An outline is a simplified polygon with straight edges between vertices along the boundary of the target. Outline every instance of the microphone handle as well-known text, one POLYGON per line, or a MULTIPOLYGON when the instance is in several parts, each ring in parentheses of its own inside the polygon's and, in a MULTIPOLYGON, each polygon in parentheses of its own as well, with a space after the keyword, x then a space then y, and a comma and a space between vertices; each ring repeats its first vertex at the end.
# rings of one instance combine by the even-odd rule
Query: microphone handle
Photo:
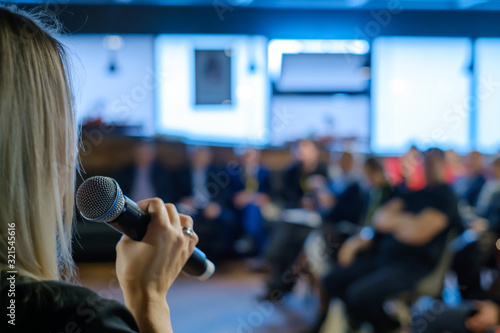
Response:
POLYGON ((123 196, 125 200, 124 207, 118 219, 106 223, 121 233, 126 235, 136 241, 141 241, 146 233, 148 225, 151 220, 150 216, 143 211, 136 203, 127 197, 123 196))
MULTIPOLYGON (((147 230, 148 225, 151 220, 150 216, 143 211, 136 203, 124 195, 125 203, 122 213, 121 213, 119 218, 106 223, 121 233, 126 235, 136 241, 141 241, 147 230)), ((193 254, 191 255, 183 269, 184 272, 193 276, 203 276, 207 270, 207 259, 205 254, 197 248, 195 248, 193 254)))

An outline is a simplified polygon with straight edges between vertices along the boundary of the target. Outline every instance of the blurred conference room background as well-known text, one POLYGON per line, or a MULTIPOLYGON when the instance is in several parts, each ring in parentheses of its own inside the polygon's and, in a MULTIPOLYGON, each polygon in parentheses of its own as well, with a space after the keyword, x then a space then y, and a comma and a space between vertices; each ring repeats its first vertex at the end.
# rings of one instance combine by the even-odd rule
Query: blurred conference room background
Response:
MULTIPOLYGON (((138 201, 154 195, 177 204, 179 210, 200 216, 194 222, 201 239, 200 245, 216 262, 219 270, 212 281, 202 283, 183 276, 170 293, 175 332, 297 332, 314 324, 318 299, 315 284, 309 273, 301 275, 286 303, 268 308, 257 303, 267 273, 265 254, 286 202, 288 166, 313 160, 326 166, 321 179, 302 184, 303 188, 325 185, 333 197, 327 209, 334 209, 339 180, 349 173, 368 197, 371 185, 362 166, 367 158, 376 157, 382 164, 392 185, 417 190, 426 187, 421 152, 433 147, 444 150, 446 158, 446 181, 469 208, 475 206, 481 189, 470 189, 479 174, 488 182, 496 175, 492 164, 500 155, 500 2, 476 0, 431 1, 415 0, 110 0, 61 0, 57 1, 15 1, 29 8, 39 6, 56 15, 65 27, 62 39, 72 59, 72 76, 78 120, 81 125, 80 181, 95 174, 116 177, 127 195, 138 201), (241 193, 260 192, 255 216, 244 209, 251 199, 241 193), (194 170, 209 170, 205 187, 196 188, 194 170), (265 169, 265 174, 246 175, 245 170, 265 169)), ((79 222, 75 243, 75 257, 80 264, 82 283, 120 300, 113 277, 114 246, 120 235, 102 225, 79 222)), ((442 281, 437 281, 445 302, 461 302, 460 288, 451 269, 442 281)), ((482 286, 489 288, 498 275, 494 263, 481 267, 482 286)), ((321 228, 310 224, 311 231, 321 228)))

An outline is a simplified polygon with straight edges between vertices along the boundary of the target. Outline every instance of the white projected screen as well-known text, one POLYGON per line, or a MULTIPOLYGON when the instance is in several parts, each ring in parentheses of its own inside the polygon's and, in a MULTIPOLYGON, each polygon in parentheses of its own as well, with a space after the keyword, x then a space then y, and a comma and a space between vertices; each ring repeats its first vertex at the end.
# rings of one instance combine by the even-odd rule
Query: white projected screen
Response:
POLYGON ((371 145, 374 152, 384 154, 398 154, 404 152, 414 143, 422 150, 432 146, 464 152, 470 150, 470 85, 471 41, 466 38, 389 37, 382 37, 375 40, 372 50, 372 103, 373 108, 371 145))
POLYGON ((155 43, 155 60, 156 72, 159 79, 157 94, 157 118, 156 127, 160 134, 180 137, 190 141, 200 141, 210 143, 264 145, 268 143, 269 132, 268 127, 269 88, 266 59, 267 39, 259 36, 216 36, 184 35, 159 35, 155 43), (230 76, 227 67, 230 62, 230 76), (223 103, 214 103, 218 99, 223 103), (225 52, 228 59, 224 59, 225 52), (213 94, 212 99, 208 94, 213 94))
POLYGON ((272 103, 272 144, 278 146, 300 139, 311 138, 331 137, 343 139, 350 138, 359 145, 361 150, 366 149, 369 137, 369 97, 363 96, 335 95, 331 96, 274 96, 272 103))
POLYGON ((95 35, 80 34, 63 37, 63 43, 68 47, 72 65, 72 74, 78 120, 84 124, 98 121, 108 125, 120 126, 122 130, 121 134, 145 136, 154 135, 153 101, 155 83, 153 65, 153 45, 154 39, 152 35, 95 35))
POLYGON ((477 145, 477 149, 482 152, 492 154, 497 153, 500 149, 500 50, 500 38, 481 38, 476 41, 475 63, 475 67, 478 76, 476 89, 477 109, 477 121, 476 125, 477 145))

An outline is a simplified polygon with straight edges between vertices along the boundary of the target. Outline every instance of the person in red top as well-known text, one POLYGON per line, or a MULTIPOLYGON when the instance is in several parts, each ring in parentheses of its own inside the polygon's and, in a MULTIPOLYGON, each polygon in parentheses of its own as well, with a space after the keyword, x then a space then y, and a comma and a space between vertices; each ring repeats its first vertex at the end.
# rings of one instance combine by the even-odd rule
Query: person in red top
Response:
POLYGON ((403 190, 417 191, 423 189, 426 185, 425 171, 422 160, 421 152, 413 145, 406 154, 400 157, 387 157, 384 163, 384 168, 387 172, 390 182, 403 190))

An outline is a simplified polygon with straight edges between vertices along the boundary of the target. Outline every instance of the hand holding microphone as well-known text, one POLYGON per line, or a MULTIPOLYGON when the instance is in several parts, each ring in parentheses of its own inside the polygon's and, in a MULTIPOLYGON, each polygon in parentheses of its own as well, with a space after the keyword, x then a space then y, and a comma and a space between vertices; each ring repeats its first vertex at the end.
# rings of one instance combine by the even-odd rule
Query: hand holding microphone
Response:
MULTIPOLYGON (((193 223, 190 217, 178 214, 174 206, 170 204, 164 205, 160 199, 153 199, 141 201, 139 205, 123 195, 119 186, 115 180, 108 177, 97 176, 87 179, 78 189, 76 197, 76 203, 82 217, 92 222, 103 222, 116 229, 125 235, 123 241, 129 244, 131 240, 142 241, 143 245, 130 246, 147 252, 146 245, 159 247, 164 245, 155 242, 162 237, 168 237, 161 242, 169 242, 164 246, 181 247, 185 245, 175 237, 180 232, 183 240, 188 239, 197 243, 197 237, 193 230, 193 223), (168 235, 162 234, 172 232, 168 235)), ((193 246, 192 253, 184 268, 185 272, 205 281, 213 275, 215 267, 200 250, 193 246)), ((157 258, 150 258, 154 264, 158 262, 163 254, 157 249, 157 258)), ((147 258, 143 258, 141 264, 148 265, 147 258)), ((168 263, 166 269, 175 270, 175 267, 168 267, 168 263)), ((134 253, 129 253, 130 256, 135 257, 134 253)), ((170 249, 164 248, 160 251, 165 251, 170 249)))
POLYGON ((194 233, 188 236, 182 231, 182 227, 193 228, 193 220, 188 216, 178 214, 174 204, 165 204, 159 199, 150 199, 138 202, 138 206, 151 217, 147 232, 139 243, 125 234, 116 246, 116 273, 125 298, 125 303, 132 313, 140 313, 146 304, 153 305, 157 310, 166 305, 166 298, 167 292, 179 274, 198 242, 198 236, 194 233))
POLYGON ((125 303, 136 318, 148 306, 153 307, 157 311, 169 310, 163 308, 166 304, 166 295, 169 289, 192 253, 198 240, 197 234, 188 235, 183 232, 182 227, 193 229, 193 220, 188 216, 178 214, 174 204, 165 204, 159 199, 148 199, 138 203, 139 207, 150 216, 151 220, 146 233, 140 242, 134 240, 125 234, 116 246, 117 253, 116 270, 118 279, 124 294, 125 303))
POLYGON ((159 331, 160 324, 166 328, 168 332, 172 332, 168 305, 166 299, 167 292, 183 267, 185 272, 205 280, 213 275, 215 268, 202 252, 195 247, 199 237, 193 232, 193 220, 188 216, 179 214, 173 204, 165 204, 159 199, 151 199, 142 201, 137 204, 123 195, 116 181, 110 178, 98 176, 87 179, 77 191, 76 203, 81 215, 87 220, 105 223, 123 233, 124 235, 116 247, 117 253, 116 270, 120 286, 123 291, 125 303, 135 318, 141 331, 159 331))

